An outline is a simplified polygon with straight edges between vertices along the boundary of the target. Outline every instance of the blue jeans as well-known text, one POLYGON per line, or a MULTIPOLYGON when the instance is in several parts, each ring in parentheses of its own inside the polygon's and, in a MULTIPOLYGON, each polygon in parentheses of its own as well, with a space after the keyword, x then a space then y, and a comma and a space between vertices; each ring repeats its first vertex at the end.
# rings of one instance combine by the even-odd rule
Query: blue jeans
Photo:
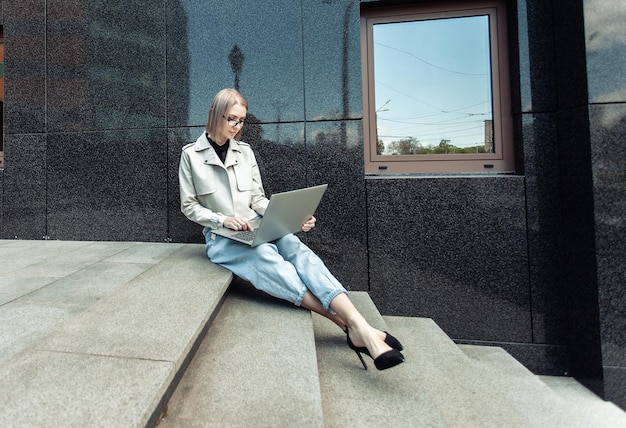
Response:
POLYGON ((347 292, 340 282, 333 276, 319 257, 295 235, 291 234, 272 242, 253 247, 238 242, 221 236, 212 234, 209 229, 205 228, 204 233, 206 240, 206 250, 208 258, 213 262, 229 270, 239 277, 251 283, 254 287, 271 295, 288 301, 300 307, 306 291, 310 291, 315 297, 319 299, 325 309, 332 312, 329 307, 331 302, 338 294, 347 292))

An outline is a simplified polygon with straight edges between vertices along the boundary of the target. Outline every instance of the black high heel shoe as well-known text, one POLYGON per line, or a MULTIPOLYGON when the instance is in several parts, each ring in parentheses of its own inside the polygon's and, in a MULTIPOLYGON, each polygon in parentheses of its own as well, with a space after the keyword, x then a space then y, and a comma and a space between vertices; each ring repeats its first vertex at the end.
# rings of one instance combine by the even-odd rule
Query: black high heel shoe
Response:
MULTIPOLYGON (((384 331, 385 335, 385 337, 384 341, 387 345, 396 350, 401 351, 403 350, 403 346, 399 341, 399 340, 386 331, 384 331)), ((347 326, 343 331, 347 333, 347 326)))
POLYGON ((403 350, 403 345, 393 336, 387 332, 385 330, 385 336, 386 334, 384 341, 387 345, 396 350, 401 351, 403 350))
MULTIPOLYGON (((375 365, 378 370, 384 370, 396 366, 404 361, 404 356, 396 349, 392 349, 389 351, 385 352, 374 359, 366 347, 358 347, 351 341, 347 327, 346 328, 347 342, 349 347, 357 354, 365 370, 367 370, 367 366, 361 354, 363 353, 373 359, 375 365)), ((395 341, 401 346, 397 340, 395 341)), ((394 339, 393 336, 389 336, 394 339)))

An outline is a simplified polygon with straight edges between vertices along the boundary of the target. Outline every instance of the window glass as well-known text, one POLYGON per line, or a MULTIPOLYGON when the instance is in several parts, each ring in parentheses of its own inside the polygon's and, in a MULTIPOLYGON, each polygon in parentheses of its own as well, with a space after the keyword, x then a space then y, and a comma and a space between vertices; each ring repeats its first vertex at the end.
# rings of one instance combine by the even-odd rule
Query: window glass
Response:
POLYGON ((482 2, 471 8, 456 9, 452 3, 441 9, 414 8, 365 13, 362 23, 364 42, 364 91, 366 135, 366 173, 470 172, 512 171, 512 149, 507 70, 505 66, 506 48, 503 24, 504 12, 491 2, 487 5, 482 2))
POLYGON ((377 154, 405 155, 412 154, 442 154, 492 152, 494 147, 490 144, 492 116, 491 73, 489 49, 489 16, 481 16, 376 24, 373 29, 375 90, 376 108, 377 133, 380 142, 377 154), (415 42, 429 39, 428 43, 415 42))

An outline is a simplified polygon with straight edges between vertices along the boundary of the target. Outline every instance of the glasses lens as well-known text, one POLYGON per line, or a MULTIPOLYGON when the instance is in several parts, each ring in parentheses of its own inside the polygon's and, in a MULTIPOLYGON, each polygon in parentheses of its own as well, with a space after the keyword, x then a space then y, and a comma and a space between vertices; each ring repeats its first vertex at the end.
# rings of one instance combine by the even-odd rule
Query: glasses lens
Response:
POLYGON ((239 125, 239 124, 244 125, 245 121, 246 120, 239 120, 228 117, 229 118, 226 118, 228 125, 233 127, 239 125))

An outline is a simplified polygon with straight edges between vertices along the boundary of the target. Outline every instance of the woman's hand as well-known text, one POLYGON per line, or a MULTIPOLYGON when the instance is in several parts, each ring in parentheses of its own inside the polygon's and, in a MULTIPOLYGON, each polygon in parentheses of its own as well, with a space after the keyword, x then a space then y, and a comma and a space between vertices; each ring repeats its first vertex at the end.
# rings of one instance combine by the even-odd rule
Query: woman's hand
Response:
POLYGON ((304 224, 302 226, 302 231, 307 232, 309 231, 315 226, 316 220, 314 216, 312 216, 307 220, 306 220, 304 224))
POLYGON ((240 217, 226 217, 223 224, 225 228, 226 227, 235 230, 246 230, 253 231, 253 228, 250 223, 246 220, 240 217))

